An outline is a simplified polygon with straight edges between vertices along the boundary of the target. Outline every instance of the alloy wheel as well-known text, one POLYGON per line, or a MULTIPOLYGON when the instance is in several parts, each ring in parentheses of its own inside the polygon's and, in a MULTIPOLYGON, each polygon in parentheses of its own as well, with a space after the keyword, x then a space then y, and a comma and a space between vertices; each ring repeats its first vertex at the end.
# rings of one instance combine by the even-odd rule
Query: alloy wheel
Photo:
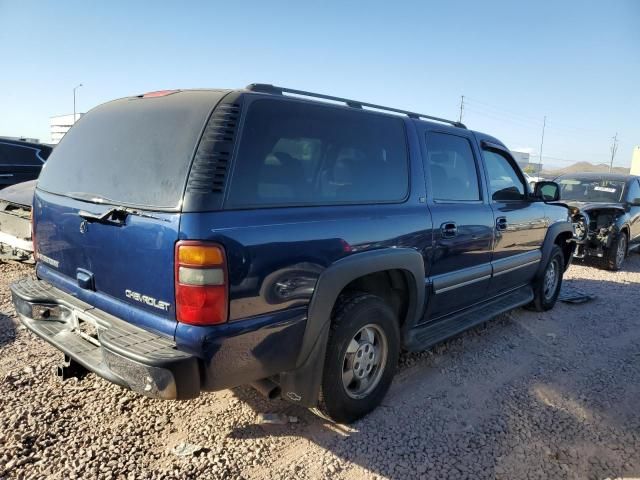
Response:
POLYGON ((625 259, 626 253, 626 244, 627 242, 625 233, 621 233, 618 243, 616 254, 616 265, 619 269, 625 259))
POLYGON ((368 324, 361 328, 350 340, 343 359, 342 378, 344 389, 348 396, 354 399, 361 399, 370 394, 377 386, 385 369, 388 353, 388 342, 385 334, 381 328, 374 324, 368 324))
POLYGON ((544 281, 544 296, 545 300, 551 300, 555 293, 558 284, 559 278, 559 273, 560 268, 558 260, 555 257, 549 264, 545 272, 544 281))

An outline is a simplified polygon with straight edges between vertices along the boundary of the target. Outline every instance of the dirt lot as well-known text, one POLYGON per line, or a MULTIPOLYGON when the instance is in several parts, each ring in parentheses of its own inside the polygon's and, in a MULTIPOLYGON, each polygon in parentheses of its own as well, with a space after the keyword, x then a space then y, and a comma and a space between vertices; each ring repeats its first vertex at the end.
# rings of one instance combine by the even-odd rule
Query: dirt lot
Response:
POLYGON ((381 408, 351 427, 333 426, 299 408, 280 401, 268 403, 247 387, 203 395, 197 401, 174 403, 146 399, 90 375, 79 381, 56 382, 50 373, 61 355, 19 326, 10 303, 8 283, 31 272, 31 267, 0 264, 0 345, 0 478, 254 478, 258 479, 299 478, 575 478, 640 477, 640 255, 633 255, 622 272, 612 273, 585 266, 572 266, 566 276, 571 284, 597 296, 595 301, 582 305, 559 304, 553 311, 541 314, 518 310, 423 354, 404 354, 400 372, 381 408), (285 413, 298 419, 285 425, 261 425, 255 420, 259 412, 285 413), (202 447, 198 453, 180 457, 170 451, 184 441, 202 447))

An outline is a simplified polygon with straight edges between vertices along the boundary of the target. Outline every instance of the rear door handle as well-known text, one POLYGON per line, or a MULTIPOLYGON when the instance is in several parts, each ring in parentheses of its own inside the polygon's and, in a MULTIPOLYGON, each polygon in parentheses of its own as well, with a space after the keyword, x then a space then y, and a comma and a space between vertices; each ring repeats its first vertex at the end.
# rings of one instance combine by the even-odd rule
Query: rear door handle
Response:
POLYGON ((506 217, 498 217, 496 220, 496 226, 497 230, 506 230, 508 225, 506 217))
POLYGON ((448 238, 455 237, 457 234, 457 226, 455 223, 451 222, 446 222, 441 225, 441 231, 442 235, 444 238, 448 238))
POLYGON ((0 174, 0 177, 12 177, 15 175, 11 174, 0 174))

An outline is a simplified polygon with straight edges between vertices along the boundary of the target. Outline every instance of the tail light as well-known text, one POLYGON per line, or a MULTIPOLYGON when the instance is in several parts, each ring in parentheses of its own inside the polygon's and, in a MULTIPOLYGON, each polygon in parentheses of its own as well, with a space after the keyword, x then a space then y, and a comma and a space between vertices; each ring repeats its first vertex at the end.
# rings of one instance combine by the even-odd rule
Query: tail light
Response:
POLYGON ((213 325, 226 322, 228 317, 228 294, 226 256, 223 247, 216 244, 194 241, 181 241, 176 244, 175 261, 176 316, 179 322, 195 325, 213 325))
POLYGON ((158 91, 148 92, 139 96, 139 97, 144 98, 154 98, 161 97, 173 94, 179 92, 179 90, 162 90, 158 91))

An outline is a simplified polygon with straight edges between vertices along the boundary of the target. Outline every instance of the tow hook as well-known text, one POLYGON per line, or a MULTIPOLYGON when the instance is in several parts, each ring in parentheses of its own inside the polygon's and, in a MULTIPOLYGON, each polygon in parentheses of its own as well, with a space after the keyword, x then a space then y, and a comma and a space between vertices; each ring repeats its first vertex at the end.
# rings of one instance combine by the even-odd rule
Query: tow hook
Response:
POLYGON ((81 379, 90 372, 83 366, 74 360, 70 356, 65 355, 64 360, 61 364, 56 367, 55 372, 56 376, 60 381, 64 381, 73 378, 81 379))

